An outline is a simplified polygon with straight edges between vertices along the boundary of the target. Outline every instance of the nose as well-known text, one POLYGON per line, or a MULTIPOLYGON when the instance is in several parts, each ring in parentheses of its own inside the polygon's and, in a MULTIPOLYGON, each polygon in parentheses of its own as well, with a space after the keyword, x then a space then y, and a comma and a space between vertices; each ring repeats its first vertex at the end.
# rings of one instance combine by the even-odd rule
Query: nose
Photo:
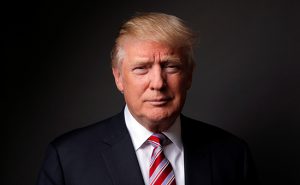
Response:
POLYGON ((161 70, 161 66, 153 66, 152 70, 151 71, 150 79, 150 83, 149 85, 151 90, 161 90, 165 87, 166 83, 165 80, 165 76, 162 69, 161 70))

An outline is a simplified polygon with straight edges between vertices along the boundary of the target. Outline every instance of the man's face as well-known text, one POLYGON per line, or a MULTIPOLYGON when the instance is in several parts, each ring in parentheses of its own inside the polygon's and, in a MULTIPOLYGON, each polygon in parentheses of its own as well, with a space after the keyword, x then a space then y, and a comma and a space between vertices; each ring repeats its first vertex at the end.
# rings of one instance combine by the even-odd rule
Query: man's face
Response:
POLYGON ((188 69, 186 62, 182 60, 181 54, 179 50, 175 50, 164 44, 151 41, 142 41, 130 38, 123 43, 124 55, 122 63, 117 67, 112 69, 118 89, 124 93, 125 101, 131 113, 135 118, 140 123, 149 130, 154 131, 161 131, 169 128, 181 111, 185 101, 187 90, 191 87, 192 71, 188 69))

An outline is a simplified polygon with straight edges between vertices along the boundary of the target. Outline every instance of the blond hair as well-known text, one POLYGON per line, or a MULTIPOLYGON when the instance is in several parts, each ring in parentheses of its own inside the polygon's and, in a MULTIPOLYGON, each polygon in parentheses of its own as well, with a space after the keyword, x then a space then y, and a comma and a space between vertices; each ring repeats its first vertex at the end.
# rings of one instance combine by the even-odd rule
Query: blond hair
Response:
POLYGON ((121 46, 122 41, 129 36, 137 39, 153 41, 166 44, 173 48, 179 49, 183 50, 184 58, 192 69, 194 65, 193 48, 196 37, 190 28, 179 18, 175 16, 162 13, 151 12, 149 13, 139 13, 134 16, 122 25, 118 35, 115 41, 115 44, 111 52, 112 66, 115 67, 120 64, 123 59, 124 55, 124 51, 121 46))

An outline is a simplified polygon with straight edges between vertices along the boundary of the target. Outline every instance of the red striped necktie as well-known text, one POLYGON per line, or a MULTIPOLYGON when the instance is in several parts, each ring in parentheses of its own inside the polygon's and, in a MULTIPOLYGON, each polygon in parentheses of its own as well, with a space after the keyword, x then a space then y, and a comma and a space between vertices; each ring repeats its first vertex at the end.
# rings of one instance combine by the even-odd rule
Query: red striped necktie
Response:
POLYGON ((165 156, 163 152, 163 144, 165 144, 168 140, 168 138, 164 135, 160 133, 156 133, 154 134, 148 138, 148 140, 154 148, 151 157, 150 165, 149 178, 150 178, 149 183, 151 185, 176 185, 175 176, 173 169, 169 161, 165 156))

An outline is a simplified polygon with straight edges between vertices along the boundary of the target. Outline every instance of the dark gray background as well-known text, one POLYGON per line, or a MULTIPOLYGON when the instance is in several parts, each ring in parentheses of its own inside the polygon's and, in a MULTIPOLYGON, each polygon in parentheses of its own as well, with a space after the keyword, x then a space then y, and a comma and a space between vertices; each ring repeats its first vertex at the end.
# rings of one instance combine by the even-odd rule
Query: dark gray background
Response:
POLYGON ((189 93, 184 111, 186 115, 223 128, 246 140, 252 150, 262 184, 279 185, 285 184, 292 185, 300 184, 300 144, 299 140, 300 128, 300 106, 299 21, 299 3, 295 1, 273 0, 252 0, 240 1, 236 0, 160 1, 106 1, 112 5, 104 5, 105 1, 92 2, 56 1, 41 1, 3 2, 1 6, 1 19, 2 85, 4 108, 4 118, 2 122, 1 142, 2 168, 0 185, 27 185, 34 184, 47 144, 55 137, 67 131, 99 121, 120 111, 123 106, 122 97, 115 87, 110 67, 110 51, 117 31, 122 22, 137 11, 160 11, 176 15, 184 19, 201 36, 196 52, 197 67, 194 75, 193 86, 189 93))

